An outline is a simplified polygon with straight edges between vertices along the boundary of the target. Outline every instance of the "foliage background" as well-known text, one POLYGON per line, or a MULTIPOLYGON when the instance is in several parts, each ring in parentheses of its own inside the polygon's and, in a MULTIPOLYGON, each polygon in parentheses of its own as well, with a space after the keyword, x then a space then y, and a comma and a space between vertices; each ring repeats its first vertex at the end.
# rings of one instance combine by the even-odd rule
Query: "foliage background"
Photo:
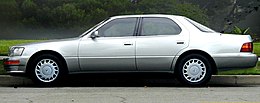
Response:
MULTIPOLYGON (((186 16, 212 28, 216 30, 216 31, 229 30, 231 31, 232 27, 241 20, 244 20, 246 16, 257 11, 260 5, 259 0, 1 0, 0 5, 0 39, 48 39, 72 37, 79 35, 95 24, 108 17, 116 15, 139 14, 146 14, 150 13, 155 14, 155 13, 181 15, 186 16)), ((253 31, 252 35, 256 37, 260 35, 253 31)))
MULTIPOLYGON (((259 22, 260 14, 259 10, 260 4, 260 0, 0 0, 0 39, 2 39, 0 43, 0 55, 7 55, 7 48, 11 45, 15 44, 33 42, 39 40, 4 40, 7 39, 52 39, 74 37, 79 35, 95 24, 108 17, 116 15, 139 14, 145 14, 152 13, 181 15, 186 16, 212 28, 217 31, 232 31, 233 27, 237 25, 243 27, 242 29, 250 28, 250 35, 255 38, 260 38, 260 20, 259 22)), ((259 62, 258 66, 247 71, 242 71, 222 72, 224 74, 259 74, 259 62)), ((2 61, 0 61, 0 74, 5 73, 3 69, 2 61)), ((259 53, 259 43, 255 43, 255 52, 259 53)))

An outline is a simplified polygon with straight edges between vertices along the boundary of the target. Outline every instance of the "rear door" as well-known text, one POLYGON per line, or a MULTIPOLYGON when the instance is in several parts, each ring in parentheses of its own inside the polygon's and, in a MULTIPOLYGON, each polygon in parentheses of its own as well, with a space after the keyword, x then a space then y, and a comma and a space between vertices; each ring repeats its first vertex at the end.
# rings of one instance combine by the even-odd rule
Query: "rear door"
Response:
POLYGON ((137 69, 141 71, 168 71, 171 69, 171 65, 174 58, 178 52, 179 51, 184 48, 187 47, 188 43, 188 36, 187 38, 188 33, 179 26, 173 19, 165 17, 145 17, 141 19, 141 26, 139 30, 139 32, 140 36, 137 37, 136 42, 136 55, 137 69))

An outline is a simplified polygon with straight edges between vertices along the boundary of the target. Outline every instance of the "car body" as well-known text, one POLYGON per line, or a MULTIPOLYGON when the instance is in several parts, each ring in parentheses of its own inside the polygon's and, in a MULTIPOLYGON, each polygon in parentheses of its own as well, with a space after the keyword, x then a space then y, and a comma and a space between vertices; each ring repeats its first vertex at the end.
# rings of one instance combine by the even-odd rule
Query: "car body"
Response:
POLYGON ((182 16, 155 14, 151 14, 149 15, 133 15, 115 16, 103 21, 90 29, 78 37, 66 39, 19 45, 11 47, 9 57, 4 59, 4 66, 7 72, 11 74, 29 74, 30 77, 37 82, 45 84, 56 82, 65 74, 79 73, 134 72, 165 72, 174 73, 182 83, 192 86, 196 86, 206 84, 209 80, 212 74, 216 74, 219 69, 230 69, 254 67, 257 62, 257 56, 252 53, 253 47, 250 35, 244 35, 224 34, 216 32, 192 20, 182 16))

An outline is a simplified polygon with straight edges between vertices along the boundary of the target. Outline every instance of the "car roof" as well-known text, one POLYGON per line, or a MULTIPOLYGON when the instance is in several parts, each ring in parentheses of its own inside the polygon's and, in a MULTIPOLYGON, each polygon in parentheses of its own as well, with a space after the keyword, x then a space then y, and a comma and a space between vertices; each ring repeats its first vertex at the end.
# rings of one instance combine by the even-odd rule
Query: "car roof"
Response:
POLYGON ((140 15, 122 15, 109 17, 113 19, 120 18, 134 17, 177 17, 186 18, 184 16, 174 15, 160 14, 144 14, 140 15))

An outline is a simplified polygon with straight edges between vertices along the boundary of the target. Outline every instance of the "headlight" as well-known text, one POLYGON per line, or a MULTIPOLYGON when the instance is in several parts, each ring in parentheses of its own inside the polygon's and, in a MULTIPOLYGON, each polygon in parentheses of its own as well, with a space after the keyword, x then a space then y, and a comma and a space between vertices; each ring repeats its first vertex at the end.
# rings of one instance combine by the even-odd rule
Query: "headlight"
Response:
POLYGON ((9 56, 21 56, 24 50, 24 47, 13 47, 10 49, 9 56))

